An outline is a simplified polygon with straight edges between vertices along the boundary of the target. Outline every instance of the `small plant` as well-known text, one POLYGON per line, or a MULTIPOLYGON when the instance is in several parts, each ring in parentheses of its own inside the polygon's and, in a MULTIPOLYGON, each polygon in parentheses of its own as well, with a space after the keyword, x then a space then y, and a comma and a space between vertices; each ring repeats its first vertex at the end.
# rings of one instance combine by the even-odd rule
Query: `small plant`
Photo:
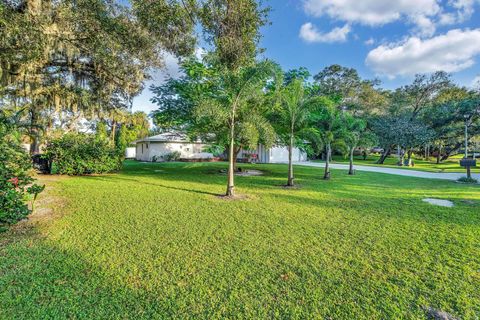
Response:
POLYGON ((166 162, 170 162, 177 161, 180 159, 181 155, 181 153, 177 151, 175 151, 164 155, 163 158, 166 162))
POLYGON ((458 182, 473 184, 477 184, 478 182, 479 181, 473 178, 466 177, 462 177, 458 179, 458 182))

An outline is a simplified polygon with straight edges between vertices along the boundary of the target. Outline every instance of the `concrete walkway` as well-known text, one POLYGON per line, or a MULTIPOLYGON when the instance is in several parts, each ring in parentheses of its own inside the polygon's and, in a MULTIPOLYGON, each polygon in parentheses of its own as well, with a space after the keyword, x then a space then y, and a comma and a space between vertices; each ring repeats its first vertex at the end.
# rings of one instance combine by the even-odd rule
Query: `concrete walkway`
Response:
MULTIPOLYGON (((466 177, 466 173, 440 173, 428 172, 405 169, 399 169, 383 167, 367 166, 358 165, 354 165, 354 169, 358 171, 381 173, 404 176, 432 179, 450 180, 455 181, 462 177, 466 177)), ((312 162, 296 162, 295 165, 300 166, 304 166, 324 168, 326 163, 312 162)), ((330 164, 331 169, 349 170, 349 165, 347 164, 330 164)), ((472 173, 472 177, 480 181, 480 173, 472 173)))

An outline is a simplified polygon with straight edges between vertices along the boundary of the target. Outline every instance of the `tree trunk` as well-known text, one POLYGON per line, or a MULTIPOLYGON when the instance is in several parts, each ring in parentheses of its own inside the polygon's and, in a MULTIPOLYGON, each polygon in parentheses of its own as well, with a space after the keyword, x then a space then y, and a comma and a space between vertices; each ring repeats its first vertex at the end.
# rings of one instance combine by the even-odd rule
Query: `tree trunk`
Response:
POLYGON ((386 159, 389 155, 391 150, 392 149, 388 148, 384 150, 384 152, 376 163, 377 164, 384 164, 384 163, 386 159))
POLYGON ((402 152, 404 151, 402 149, 401 157, 400 159, 399 166, 404 166, 404 164, 406 152, 402 152))
POLYGON ((40 144, 39 140, 38 119, 38 115, 36 111, 33 107, 30 111, 30 127, 29 131, 32 142, 30 145, 30 153, 31 155, 38 154, 39 152, 39 144, 40 144))
POLYGON ((330 168, 329 168, 331 152, 331 147, 330 143, 327 143, 326 149, 327 147, 326 154, 326 161, 324 177, 325 180, 329 180, 330 178, 330 168))
POLYGON ((293 144, 294 142, 293 135, 290 136, 290 141, 288 149, 288 158, 289 162, 288 169, 288 179, 287 186, 292 187, 294 186, 294 182, 293 163, 292 157, 293 149, 293 144))
POLYGON ((349 173, 347 174, 352 175, 354 175, 355 174, 353 166, 354 152, 354 148, 351 148, 349 158, 349 173))
POLYGON ((117 124, 115 120, 114 122, 113 120, 112 125, 111 137, 110 137, 112 145, 113 144, 115 144, 115 142, 116 128, 117 124))
POLYGON ((413 151, 414 150, 410 149, 408 151, 408 155, 407 159, 408 163, 408 166, 411 166, 411 162, 413 151))
POLYGON ((232 197, 235 195, 234 186, 234 182, 235 160, 235 152, 234 147, 235 149, 234 134, 234 118, 232 117, 231 125, 230 130, 230 137, 229 158, 229 163, 228 176, 227 185, 226 196, 232 197))
POLYGON ((233 162, 234 168, 234 172, 237 172, 238 170, 238 163, 237 158, 238 160, 238 155, 242 149, 241 145, 236 147, 234 147, 233 162))
POLYGON ((436 160, 437 158, 436 163, 439 164, 440 164, 441 160, 441 148, 442 150, 441 146, 439 146, 437 155, 436 160))

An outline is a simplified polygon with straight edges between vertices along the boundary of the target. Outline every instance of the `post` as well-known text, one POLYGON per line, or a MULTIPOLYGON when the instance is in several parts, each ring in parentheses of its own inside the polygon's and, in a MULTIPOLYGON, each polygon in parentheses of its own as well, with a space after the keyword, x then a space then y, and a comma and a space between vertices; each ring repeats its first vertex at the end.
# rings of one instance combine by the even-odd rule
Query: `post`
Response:
POLYGON ((466 118, 465 123, 465 159, 469 158, 468 157, 468 121, 466 118))

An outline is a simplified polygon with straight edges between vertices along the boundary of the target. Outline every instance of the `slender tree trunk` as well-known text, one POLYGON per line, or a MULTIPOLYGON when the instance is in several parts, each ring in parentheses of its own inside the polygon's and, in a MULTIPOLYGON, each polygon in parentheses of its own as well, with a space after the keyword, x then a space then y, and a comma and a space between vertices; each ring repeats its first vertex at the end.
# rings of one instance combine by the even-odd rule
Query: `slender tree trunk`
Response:
POLYGON ((439 146, 437 155, 436 160, 437 158, 436 163, 439 164, 440 164, 441 160, 441 148, 442 150, 441 146, 439 146))
POLYGON ((327 147, 326 154, 326 161, 324 177, 325 180, 329 180, 330 178, 330 167, 329 169, 330 161, 331 151, 331 147, 330 143, 327 143, 326 149, 327 147))
POLYGON ((347 174, 352 175, 356 174, 354 172, 353 164, 354 154, 354 150, 353 146, 350 150, 349 161, 349 173, 347 174))
POLYGON ((384 163, 386 159, 390 153, 391 149, 389 148, 388 148, 384 150, 384 152, 379 159, 376 164, 384 164, 384 163))
POLYGON ((38 119, 38 114, 34 108, 33 107, 30 111, 30 129, 29 129, 32 142, 30 145, 30 153, 31 155, 38 154, 39 152, 39 144, 40 144, 39 140, 38 119))
POLYGON ((294 186, 294 180, 293 165, 293 161, 292 157, 294 140, 293 138, 293 134, 291 134, 290 139, 290 141, 288 149, 288 157, 289 161, 288 172, 288 179, 287 186, 292 187, 294 186))
POLYGON ((399 166, 404 166, 405 158, 406 154, 407 153, 402 150, 401 151, 401 156, 399 164, 399 166))
POLYGON ((114 122, 113 120, 112 125, 111 137, 110 137, 112 144, 115 144, 115 142, 116 128, 117 124, 115 120, 114 122))
POLYGON ((234 186, 234 182, 235 160, 235 152, 234 147, 235 149, 234 135, 235 131, 234 130, 234 117, 232 116, 230 131, 230 137, 229 158, 229 163, 228 176, 227 185, 226 196, 230 196, 231 197, 235 195, 234 186))
POLYGON ((241 146, 237 146, 236 149, 234 146, 234 154, 233 158, 234 168, 234 172, 237 172, 238 170, 238 163, 237 159, 238 161, 238 156, 240 152, 242 149, 242 147, 241 146))
POLYGON ((407 158, 409 168, 411 166, 411 162, 413 151, 411 148, 408 150, 408 156, 407 158))

